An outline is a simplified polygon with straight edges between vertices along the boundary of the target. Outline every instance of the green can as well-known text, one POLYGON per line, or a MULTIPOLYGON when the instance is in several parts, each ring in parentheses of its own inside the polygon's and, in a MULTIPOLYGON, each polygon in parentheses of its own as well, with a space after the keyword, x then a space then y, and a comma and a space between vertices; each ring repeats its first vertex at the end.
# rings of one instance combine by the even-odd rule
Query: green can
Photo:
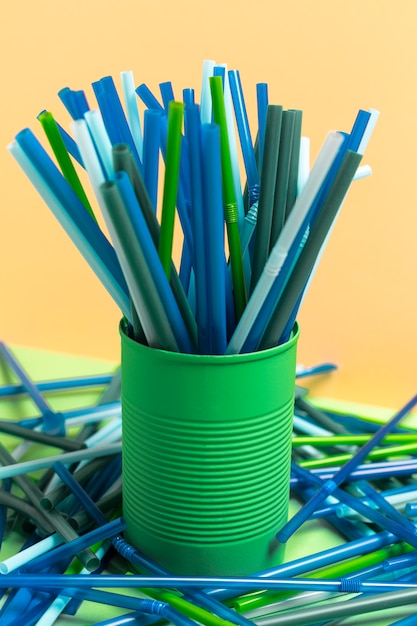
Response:
POLYGON ((286 522, 288 513, 292 426, 295 382, 296 350, 299 333, 297 324, 289 341, 275 348, 248 354, 217 356, 181 354, 147 347, 129 338, 121 323, 122 354, 123 488, 123 513, 127 526, 125 536, 140 551, 173 573, 185 575, 244 575, 265 569, 282 561, 284 547, 276 541, 275 535, 286 522))

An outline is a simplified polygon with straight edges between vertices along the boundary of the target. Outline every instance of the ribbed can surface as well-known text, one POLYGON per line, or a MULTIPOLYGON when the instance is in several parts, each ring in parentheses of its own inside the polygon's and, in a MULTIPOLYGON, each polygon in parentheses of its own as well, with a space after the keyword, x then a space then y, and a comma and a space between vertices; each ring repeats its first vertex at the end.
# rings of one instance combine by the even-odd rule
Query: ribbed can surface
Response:
POLYGON ((274 539, 276 532, 287 521, 296 353, 298 330, 297 326, 289 342, 277 348, 250 354, 227 356, 207 356, 187 355, 152 349, 132 341, 122 332, 123 500, 123 512, 127 525, 126 538, 145 554, 174 573, 209 575, 241 575, 264 569, 282 560, 282 548, 274 539))

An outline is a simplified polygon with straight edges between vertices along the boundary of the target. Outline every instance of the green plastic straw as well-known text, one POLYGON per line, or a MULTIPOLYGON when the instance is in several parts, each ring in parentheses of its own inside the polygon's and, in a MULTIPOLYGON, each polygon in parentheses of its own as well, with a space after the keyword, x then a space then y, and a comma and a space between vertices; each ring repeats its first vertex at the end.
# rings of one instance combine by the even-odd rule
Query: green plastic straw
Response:
POLYGON ((184 109, 184 104, 181 102, 170 101, 168 109, 168 120, 166 162, 163 193, 159 247, 158 249, 161 262, 168 279, 170 278, 174 230, 175 216, 175 211, 177 196, 179 177, 182 132, 182 128, 184 109))
POLYGON ((51 112, 43 111, 38 117, 59 165, 63 175, 92 217, 96 219, 90 204, 71 159, 68 153, 60 132, 53 116, 51 112))
POLYGON ((267 109, 267 113, 262 167, 258 205, 257 223, 255 233, 255 239, 252 264, 251 285, 252 292, 264 268, 269 254, 272 222, 273 222, 274 199, 277 177, 277 170, 280 153, 280 142, 283 114, 282 107, 278 105, 269 105, 267 109))
POLYGON ((294 132, 295 114, 293 111, 283 111, 281 139, 279 150, 279 157, 274 202, 272 225, 271 230, 270 249, 274 246, 285 222, 290 168, 291 163, 292 145, 294 132))
POLYGON ((212 76, 210 80, 214 121, 219 125, 220 129, 222 177, 224 211, 229 249, 236 317, 240 319, 247 301, 240 236, 239 232, 237 203, 235 193, 230 151, 222 80, 220 76, 212 76))
MULTIPOLYGON (((328 447, 346 445, 362 445, 370 439, 372 435, 368 434, 358 435, 352 435, 347 435, 313 436, 295 436, 292 440, 292 446, 298 446, 311 445, 317 447, 328 447)), ((395 434, 390 434, 384 439, 384 443, 395 443, 408 444, 416 441, 416 437, 415 433, 393 433, 395 434)), ((390 452, 393 448, 385 448, 386 452, 390 452)))
MULTIPOLYGON (((324 578, 329 579, 342 577, 363 568, 377 564, 385 560, 413 550, 411 546, 405 542, 400 542, 364 555, 359 556, 351 559, 322 568, 315 572, 310 573, 305 577, 312 578, 324 578)), ((257 591, 247 594, 235 599, 233 605, 238 612, 244 612, 263 607, 288 597, 294 595, 294 592, 257 591)))
MULTIPOLYGON (((367 458, 370 460, 378 460, 389 457, 398 456, 408 456, 417 452, 417 443, 410 443, 404 445, 384 447, 371 450, 367 458)), ((300 461, 300 466, 307 468, 332 467, 338 466, 349 460, 354 455, 347 453, 345 454, 340 454, 318 459, 311 459, 304 461, 300 461)))

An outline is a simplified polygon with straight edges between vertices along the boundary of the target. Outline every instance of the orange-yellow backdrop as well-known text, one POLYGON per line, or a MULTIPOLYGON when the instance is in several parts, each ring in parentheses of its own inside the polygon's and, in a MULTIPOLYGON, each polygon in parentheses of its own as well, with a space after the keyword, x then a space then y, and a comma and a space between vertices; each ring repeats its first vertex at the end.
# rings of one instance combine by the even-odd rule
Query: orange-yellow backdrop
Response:
POLYGON ((132 69, 137 83, 144 82, 156 90, 159 82, 171 79, 178 94, 183 87, 199 87, 202 61, 208 57, 240 70, 253 125, 256 119, 254 95, 256 82, 268 81, 271 102, 304 110, 303 133, 311 138, 313 158, 329 129, 349 130, 358 109, 373 107, 382 113, 364 160, 372 166, 373 177, 354 183, 302 311, 299 362, 310 364, 328 360, 338 363, 340 372, 313 382, 314 392, 332 397, 398 406, 415 391, 416 327, 416 265, 417 91, 416 87, 417 43, 415 33, 417 10, 416 0, 300 0, 296 2, 216 0, 79 0, 51 2, 9 2, 2 12, 0 39, 2 61, 0 147, 2 189, 0 227, 1 286, 0 335, 5 342, 117 360, 119 348, 117 308, 5 149, 17 131, 29 125, 40 136, 36 115, 44 108, 52 110, 59 121, 68 128, 69 119, 56 94, 61 87, 84 89, 92 101, 91 81, 111 73, 119 84, 120 70, 132 69))

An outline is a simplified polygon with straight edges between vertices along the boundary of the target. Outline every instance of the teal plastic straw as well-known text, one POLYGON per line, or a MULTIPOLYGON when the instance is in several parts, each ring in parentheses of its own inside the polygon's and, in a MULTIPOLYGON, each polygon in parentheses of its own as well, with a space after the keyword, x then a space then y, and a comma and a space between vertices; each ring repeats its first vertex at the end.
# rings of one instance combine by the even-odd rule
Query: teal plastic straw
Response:
POLYGON ((283 114, 278 163, 272 223, 271 229, 270 250, 274 246, 281 232, 287 216, 286 212, 291 160, 295 121, 295 112, 291 111, 284 111, 283 114))
MULTIPOLYGON (((121 171, 126 171, 130 178, 137 199, 144 217, 151 237, 156 248, 158 248, 160 233, 160 226, 158 222, 142 177, 138 169, 128 146, 124 144, 120 144, 113 147, 113 158, 116 172, 121 171)), ((195 318, 191 310, 188 300, 177 273, 174 263, 172 261, 170 276, 170 284, 182 316, 195 350, 197 345, 197 330, 195 318)))
POLYGON ((66 148, 63 140, 53 116, 51 112, 43 111, 38 118, 46 135, 57 160, 61 170, 64 176, 92 217, 96 219, 84 189, 66 148))
POLYGON ((160 236, 158 249, 161 262, 168 279, 170 278, 175 216, 175 210, 177 198, 180 164, 182 129, 184 106, 182 102, 172 102, 169 104, 168 117, 168 129, 165 173, 162 206, 160 236))
POLYGON ((283 114, 282 107, 278 105, 269 105, 267 109, 267 113, 265 133, 265 143, 263 153, 263 164, 261 174, 261 182, 259 196, 257 216, 257 224, 255 232, 255 238, 252 261, 251 288, 252 293, 261 275, 269 255, 271 236, 271 230, 273 221, 274 201, 275 192, 277 181, 277 170, 280 153, 280 140, 283 114))
POLYGON ((47 469, 52 466, 55 462, 60 461, 66 464, 78 462, 104 456, 111 456, 121 452, 121 442, 104 446, 97 446, 91 449, 82 450, 58 455, 48 456, 38 459, 0 466, 0 480, 34 472, 43 469, 47 469))
POLYGON ((304 188, 303 192, 299 197, 296 204, 287 221, 279 239, 272 250, 261 276, 252 294, 226 350, 226 354, 235 354, 240 352, 251 329, 275 281, 283 266, 293 242, 300 230, 317 195, 338 152, 343 139, 342 135, 338 133, 329 133, 316 161, 312 172, 304 188))
POLYGON ((295 203, 297 195, 297 189, 299 172, 300 152, 302 125, 302 110, 291 110, 294 115, 294 123, 292 141, 287 192, 287 197, 285 215, 285 220, 287 219, 295 203))
POLYGON ((123 172, 117 172, 115 179, 118 188, 129 219, 131 231, 137 239, 142 250, 153 281, 156 287, 161 303, 173 332, 175 339, 180 351, 189 353, 194 352, 194 348, 176 300, 174 296, 167 278, 164 272, 151 236, 139 205, 129 178, 127 173, 123 172))
MULTIPOLYGON (((126 317, 130 318, 130 308, 127 287, 116 256, 114 250, 69 185, 62 188, 61 181, 57 181, 58 186, 52 187, 44 169, 40 169, 40 163, 35 153, 28 154, 27 148, 13 142, 7 148, 30 180, 41 196, 110 294, 126 317)), ((48 156, 48 161, 45 165, 49 173, 54 167, 48 156)), ((54 177, 60 173, 56 170, 54 177)), ((30 131, 22 131, 27 135, 30 131)))
POLYGON ((233 173, 232 173, 226 116, 222 83, 221 77, 212 77, 210 80, 210 85, 212 97, 214 120, 220 127, 222 177, 223 183, 223 194, 224 214, 226 225, 229 248, 236 316, 238 320, 244 311, 246 304, 246 290, 243 267, 243 262, 238 222, 237 206, 234 188, 233 173))
POLYGON ((137 98, 135 88, 134 76, 132 71, 122 71, 120 74, 128 124, 135 146, 141 160, 143 156, 143 140, 142 131, 139 113, 137 105, 137 98))
POLYGON ((115 247, 123 263, 126 274, 126 278, 133 301, 148 343, 152 347, 160 348, 172 351, 178 351, 179 349, 166 312, 161 302, 156 285, 145 257, 143 249, 132 228, 130 217, 117 185, 114 181, 107 181, 101 185, 100 190, 106 207, 105 214, 106 221, 111 227, 115 247))
POLYGON ((103 119, 99 110, 91 110, 85 113, 84 119, 87 123, 88 128, 91 134, 96 150, 100 157, 101 162, 104 166, 106 179, 114 175, 114 171, 111 152, 112 148, 111 143, 104 125, 103 119))

